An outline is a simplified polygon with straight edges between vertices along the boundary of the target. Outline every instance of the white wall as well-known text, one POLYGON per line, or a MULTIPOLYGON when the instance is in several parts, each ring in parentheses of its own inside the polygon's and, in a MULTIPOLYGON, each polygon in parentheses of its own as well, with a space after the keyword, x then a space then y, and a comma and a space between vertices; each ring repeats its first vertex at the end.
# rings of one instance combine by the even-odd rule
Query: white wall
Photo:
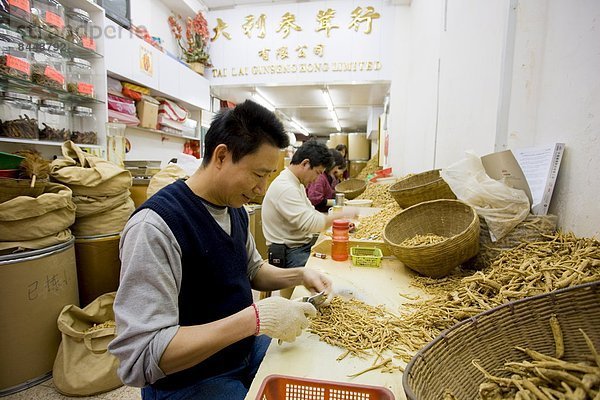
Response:
POLYGON ((600 219, 597 199, 600 195, 600 148, 598 116, 600 107, 600 2, 593 0, 560 1, 556 0, 492 0, 483 2, 472 0, 413 0, 410 7, 399 7, 396 11, 396 73, 392 81, 390 109, 390 163, 397 175, 444 167, 461 158, 465 150, 471 149, 480 155, 504 148, 540 145, 561 141, 567 145, 550 211, 559 215, 559 226, 582 236, 600 235, 600 219))
POLYGON ((500 94, 503 88, 503 52, 510 6, 510 2, 505 0, 482 1, 472 0, 450 1, 438 0, 432 1, 414 0, 410 7, 397 7, 396 35, 401 43, 391 90, 391 152, 390 163, 402 174, 447 166, 461 157, 465 150, 473 150, 481 155, 493 152, 498 119, 500 94))
POLYGON ((508 143, 511 148, 565 141, 566 147, 552 201, 550 212, 559 216, 559 226, 583 236, 600 236, 600 208, 598 200, 600 194, 600 2, 593 0, 554 1, 546 0, 528 0, 519 2, 515 49, 515 56, 509 125, 508 143))
POLYGON ((396 74, 393 78, 390 93, 390 113, 389 128, 390 134, 388 163, 392 166, 396 175, 430 169, 433 165, 433 155, 436 125, 438 64, 443 7, 443 1, 412 1, 411 7, 396 7, 396 31, 394 35, 397 39, 397 45, 394 49, 396 74))
MULTIPOLYGON (((131 0, 131 15, 132 23, 137 26, 144 26, 152 36, 160 37, 164 48, 174 55, 179 56, 180 52, 175 39, 170 30, 167 19, 171 14, 171 9, 159 0, 131 0)), ((184 20, 182 27, 184 30, 183 34, 185 35, 185 18, 189 16, 193 16, 192 12, 181 16, 184 20)))
POLYGON ((503 52, 509 15, 510 1, 502 0, 485 1, 473 0, 448 1, 440 39, 440 51, 439 102, 437 137, 435 148, 434 168, 443 168, 463 157, 465 150, 473 150, 476 154, 483 155, 493 152, 497 126, 499 118, 499 104, 502 92, 503 52))
POLYGON ((152 160, 161 161, 161 167, 165 167, 172 158, 180 157, 183 150, 184 140, 175 137, 149 133, 133 129, 127 129, 126 136, 131 145, 131 149, 126 155, 126 160, 152 160))

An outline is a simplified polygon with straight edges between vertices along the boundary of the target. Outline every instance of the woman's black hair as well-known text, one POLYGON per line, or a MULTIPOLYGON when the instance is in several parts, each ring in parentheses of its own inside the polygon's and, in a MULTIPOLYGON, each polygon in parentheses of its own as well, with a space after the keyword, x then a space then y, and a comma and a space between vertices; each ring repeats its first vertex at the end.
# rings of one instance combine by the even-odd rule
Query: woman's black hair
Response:
POLYGON ((346 161, 342 154, 337 150, 335 149, 330 149, 330 152, 333 158, 333 164, 330 168, 326 169, 326 172, 330 172, 333 168, 338 167, 342 170, 346 168, 346 161))
POLYGON ((347 146, 344 144, 338 144, 335 149, 336 150, 340 152, 344 151, 344 157, 346 158, 348 157, 348 153, 347 146))

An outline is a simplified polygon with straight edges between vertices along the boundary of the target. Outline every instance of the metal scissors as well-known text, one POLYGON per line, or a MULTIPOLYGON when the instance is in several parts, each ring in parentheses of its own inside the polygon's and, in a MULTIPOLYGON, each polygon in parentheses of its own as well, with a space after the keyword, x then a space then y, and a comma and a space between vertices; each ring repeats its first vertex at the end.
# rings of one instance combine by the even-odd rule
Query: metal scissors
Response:
POLYGON ((313 305, 317 309, 324 303, 327 298, 324 291, 322 291, 314 295, 301 297, 301 301, 303 302, 307 302, 313 305))

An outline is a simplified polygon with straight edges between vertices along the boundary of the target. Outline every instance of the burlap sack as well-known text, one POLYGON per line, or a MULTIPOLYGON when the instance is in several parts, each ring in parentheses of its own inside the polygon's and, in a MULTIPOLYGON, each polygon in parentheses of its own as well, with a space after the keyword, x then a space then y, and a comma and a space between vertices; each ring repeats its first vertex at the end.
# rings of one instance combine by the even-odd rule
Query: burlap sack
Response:
POLYGON ((130 191, 127 190, 122 193, 112 196, 73 196, 73 200, 77 208, 76 211, 76 218, 80 218, 102 213, 109 211, 125 203, 130 196, 130 191))
POLYGON ((164 187, 174 182, 179 179, 183 179, 189 177, 186 173, 182 168, 175 164, 168 164, 168 165, 152 177, 149 183, 146 194, 148 199, 154 194, 164 187))
POLYGON ((5 242, 28 241, 48 237, 69 228, 75 220, 75 205, 72 200, 72 191, 64 185, 53 183, 48 183, 44 188, 44 193, 37 197, 20 196, 0 204, 0 241, 5 242))
POLYGON ((132 178, 130 172, 117 166, 106 160, 85 153, 75 144, 71 141, 63 142, 62 149, 63 159, 54 160, 51 164, 51 170, 50 174, 53 179, 69 186, 75 195, 80 196, 112 196, 120 194, 131 187, 132 183, 132 178))
POLYGON ((33 187, 31 187, 32 179, 22 179, 0 178, 0 204, 20 196, 38 197, 43 192, 48 180, 36 180, 33 187))
POLYGON ((70 229, 65 229, 65 230, 49 236, 37 239, 26 241, 8 241, 0 242, 0 255, 12 254, 21 251, 41 249, 67 242, 72 239, 73 235, 71 233, 70 229))
POLYGON ((125 201, 118 205, 114 208, 101 213, 95 214, 85 217, 77 218, 74 224, 71 228, 73 233, 77 237, 81 237, 105 235, 118 233, 122 231, 127 221, 136 208, 132 199, 128 197, 125 201))
POLYGON ((68 305, 63 308, 57 320, 57 324, 62 338, 53 367, 53 384, 59 392, 68 396, 89 396, 115 389, 123 385, 117 375, 118 359, 108 352, 108 345, 116 335, 113 307, 115 292, 102 295, 82 309, 74 305, 68 305))

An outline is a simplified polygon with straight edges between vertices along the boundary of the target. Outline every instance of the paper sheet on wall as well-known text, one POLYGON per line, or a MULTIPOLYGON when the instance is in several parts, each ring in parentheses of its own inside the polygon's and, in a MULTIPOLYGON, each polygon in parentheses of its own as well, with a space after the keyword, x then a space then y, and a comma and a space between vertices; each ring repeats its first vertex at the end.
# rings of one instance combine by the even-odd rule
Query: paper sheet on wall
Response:
POLYGON ((548 211, 553 191, 556 181, 565 145, 564 143, 556 143, 551 145, 535 147, 516 149, 512 151, 527 179, 532 195, 532 213, 536 215, 546 215, 548 211))

